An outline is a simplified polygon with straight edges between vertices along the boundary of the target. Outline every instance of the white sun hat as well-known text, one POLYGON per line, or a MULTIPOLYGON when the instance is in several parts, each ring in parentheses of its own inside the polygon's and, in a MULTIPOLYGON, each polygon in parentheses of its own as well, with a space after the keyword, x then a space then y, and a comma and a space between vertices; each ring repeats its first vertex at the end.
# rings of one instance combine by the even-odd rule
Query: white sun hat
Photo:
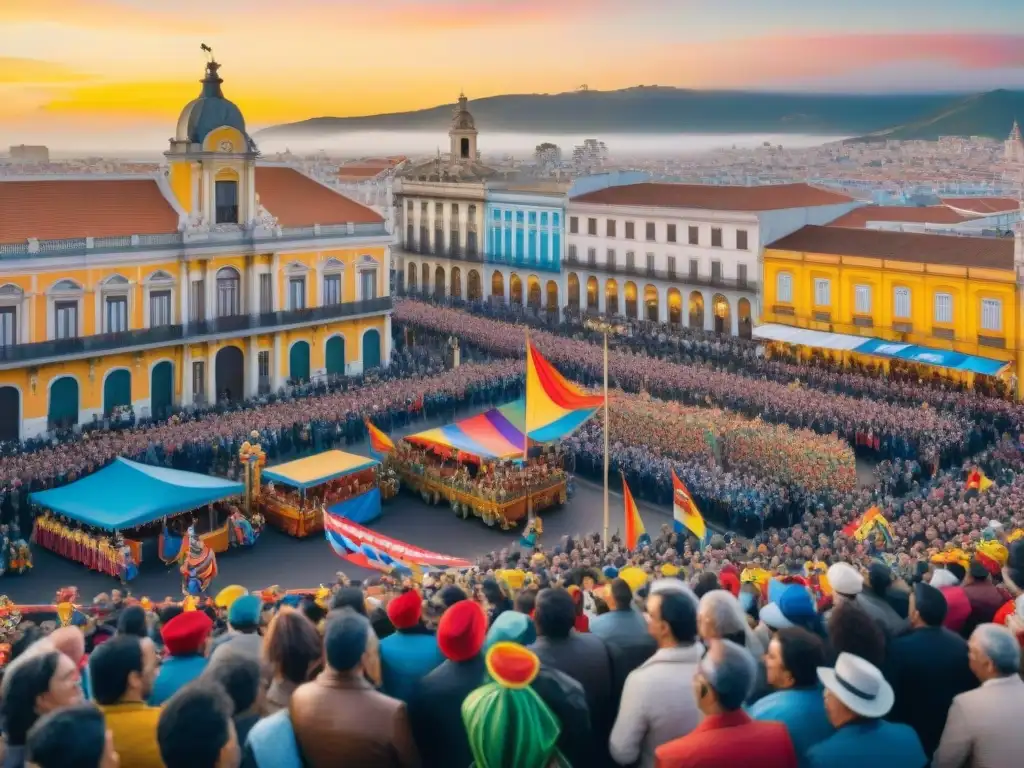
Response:
POLYGON ((894 702, 894 692, 880 670, 869 662, 853 654, 841 653, 838 657, 834 668, 820 667, 817 670, 819 680, 839 701, 856 714, 866 718, 876 719, 884 716, 892 709, 894 702))

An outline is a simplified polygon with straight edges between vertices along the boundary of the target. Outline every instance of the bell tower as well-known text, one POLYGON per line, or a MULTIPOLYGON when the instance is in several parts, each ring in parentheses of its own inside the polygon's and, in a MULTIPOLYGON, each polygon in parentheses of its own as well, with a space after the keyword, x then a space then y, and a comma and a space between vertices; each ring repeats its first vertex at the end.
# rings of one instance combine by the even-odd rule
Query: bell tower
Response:
POLYGON ((219 64, 208 47, 202 46, 208 56, 200 95, 183 108, 167 153, 169 184, 181 207, 188 215, 187 228, 193 232, 218 227, 249 227, 256 218, 258 213, 255 190, 255 164, 258 153, 256 146, 246 130, 244 117, 238 107, 224 96, 219 64))
POLYGON ((475 127, 475 121, 467 106, 468 100, 464 93, 461 93, 455 108, 449 133, 450 141, 450 164, 455 165, 467 165, 478 161, 477 137, 478 133, 475 127))

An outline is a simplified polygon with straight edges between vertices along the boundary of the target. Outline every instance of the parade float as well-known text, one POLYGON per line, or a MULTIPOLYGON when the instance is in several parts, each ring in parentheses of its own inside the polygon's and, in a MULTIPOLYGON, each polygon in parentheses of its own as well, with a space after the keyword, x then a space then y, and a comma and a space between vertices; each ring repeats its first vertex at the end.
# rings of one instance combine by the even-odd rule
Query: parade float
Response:
POLYGON ((92 569, 126 581, 133 579, 143 564, 158 560, 167 563, 178 562, 188 549, 187 539, 194 536, 213 552, 223 552, 232 547, 252 546, 262 525, 258 518, 249 519, 231 500, 243 497, 243 484, 211 476, 142 464, 119 457, 108 466, 69 485, 31 494, 29 500, 46 511, 35 521, 34 540, 37 545, 92 569))
POLYGON ((569 478, 562 465, 557 443, 584 424, 606 400, 603 395, 588 395, 567 380, 526 340, 526 398, 441 427, 407 436, 391 458, 404 486, 417 493, 428 503, 447 502, 456 514, 464 518, 476 516, 488 524, 506 530, 544 510, 565 503, 568 497, 569 478))
POLYGON ((328 510, 359 523, 368 523, 381 515, 381 495, 379 485, 380 461, 338 450, 332 450, 267 468, 260 473, 261 484, 253 486, 257 493, 254 505, 269 524, 294 537, 303 538, 324 532, 324 511, 328 510))

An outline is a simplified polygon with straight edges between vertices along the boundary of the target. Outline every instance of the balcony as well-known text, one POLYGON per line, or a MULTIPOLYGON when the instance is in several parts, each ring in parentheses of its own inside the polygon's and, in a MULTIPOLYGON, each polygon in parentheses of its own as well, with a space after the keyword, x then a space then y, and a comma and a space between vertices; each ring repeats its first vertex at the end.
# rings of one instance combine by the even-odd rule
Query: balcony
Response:
POLYGON ((0 260, 20 258, 87 255, 101 253, 117 253, 172 250, 184 253, 193 248, 205 248, 213 245, 224 248, 233 248, 243 252, 262 252, 279 247, 282 242, 344 237, 388 237, 387 224, 373 223, 317 225, 302 227, 251 228, 235 227, 214 228, 208 231, 192 231, 153 235, 131 235, 96 238, 83 238, 56 240, 30 240, 14 243, 0 243, 0 260))
POLYGON ((684 284, 688 286, 727 289, 757 293, 759 284, 748 279, 730 278, 689 273, 680 275, 677 270, 664 270, 651 268, 646 265, 631 265, 600 263, 583 263, 567 261, 565 267, 568 272, 578 269, 642 278, 656 279, 668 282, 684 284))
POLYGON ((559 272, 558 262, 533 262, 514 258, 491 255, 486 256, 476 253, 466 253, 460 247, 438 250, 431 250, 415 246, 411 248, 406 246, 401 246, 401 250, 394 254, 406 257, 417 256, 431 258, 440 258, 474 264, 501 265, 525 270, 549 272, 559 272))
POLYGON ((71 357, 88 357, 136 348, 158 347, 188 342, 194 343, 225 335, 245 336, 351 317, 390 311, 392 307, 392 297, 386 296, 364 301, 349 302, 306 309, 224 317, 206 321, 164 326, 154 328, 0 347, 0 365, 38 363, 50 360, 71 357))

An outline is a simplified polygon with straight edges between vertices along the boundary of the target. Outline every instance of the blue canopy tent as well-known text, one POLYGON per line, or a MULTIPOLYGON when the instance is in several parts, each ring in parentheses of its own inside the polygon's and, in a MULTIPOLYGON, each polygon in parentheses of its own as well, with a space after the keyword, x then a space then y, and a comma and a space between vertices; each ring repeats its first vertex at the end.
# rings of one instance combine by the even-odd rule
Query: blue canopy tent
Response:
POLYGON ((243 484, 201 474, 145 465, 119 457, 111 464, 101 470, 63 487, 30 494, 30 501, 86 525, 109 530, 123 530, 193 510, 219 500, 244 493, 243 484))

